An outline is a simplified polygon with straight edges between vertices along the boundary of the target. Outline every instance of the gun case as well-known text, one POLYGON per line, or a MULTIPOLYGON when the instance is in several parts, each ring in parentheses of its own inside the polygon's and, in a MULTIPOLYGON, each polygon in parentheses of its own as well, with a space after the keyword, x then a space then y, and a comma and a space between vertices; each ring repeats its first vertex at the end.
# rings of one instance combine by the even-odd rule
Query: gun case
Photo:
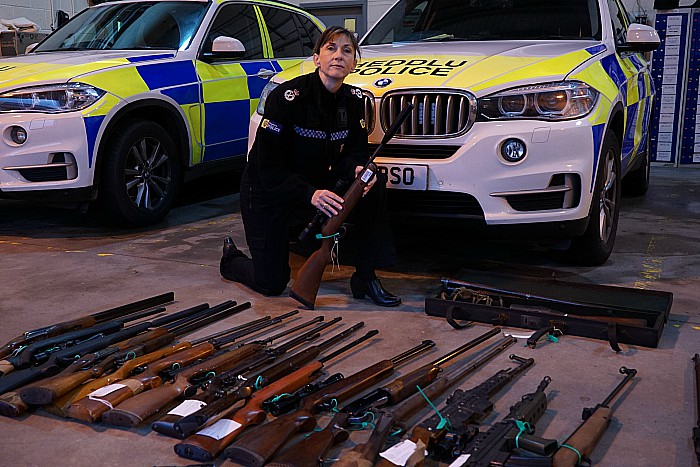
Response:
POLYGON ((546 334, 566 334, 608 341, 615 352, 620 350, 619 343, 656 348, 670 311, 673 295, 669 292, 613 286, 579 283, 467 270, 462 269, 455 278, 443 278, 437 295, 427 297, 425 303, 426 315, 444 317, 455 327, 460 327, 456 320, 472 321, 502 326, 537 330, 527 342, 533 348, 537 340, 546 334))

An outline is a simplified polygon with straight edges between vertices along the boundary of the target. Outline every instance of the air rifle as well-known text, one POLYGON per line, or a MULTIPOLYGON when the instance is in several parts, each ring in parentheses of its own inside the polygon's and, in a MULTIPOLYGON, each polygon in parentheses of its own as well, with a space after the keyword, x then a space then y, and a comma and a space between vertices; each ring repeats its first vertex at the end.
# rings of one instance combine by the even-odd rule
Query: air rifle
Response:
POLYGON ((255 392, 241 408, 235 408, 207 427, 177 444, 174 449, 179 456, 203 462, 210 461, 219 455, 239 434, 250 426, 262 423, 266 418, 266 413, 262 408, 262 403, 269 398, 279 394, 296 391, 315 380, 323 368, 325 363, 344 353, 377 334, 377 330, 371 330, 364 336, 321 358, 314 362, 306 364, 275 382, 266 386, 255 392))
POLYGON ((438 359, 411 372, 406 374, 358 399, 340 410, 354 416, 363 414, 371 408, 377 409, 389 405, 393 405, 405 399, 416 392, 418 387, 425 387, 436 379, 442 370, 442 365, 500 333, 501 328, 495 327, 478 337, 446 354, 438 359))
MULTIPOLYGON (((240 401, 249 397, 256 390, 274 382, 312 361, 324 350, 348 337, 362 327, 365 323, 361 322, 320 343, 307 348, 270 365, 265 368, 248 372, 242 375, 223 374, 214 379, 210 385, 201 395, 194 397, 199 403, 199 407, 196 411, 185 413, 185 407, 176 407, 171 414, 153 423, 153 429, 164 434, 182 439, 194 433, 201 428, 216 420, 217 415, 221 414, 240 401)), ((335 381, 342 379, 342 375, 326 379, 323 385, 310 384, 301 389, 309 393, 320 389, 335 381)), ((193 401, 189 401, 190 407, 193 401)))
MULTIPOLYGON (((637 370, 621 367, 619 371, 626 376, 603 402, 592 408, 585 408, 582 415, 583 421, 570 437, 561 445, 553 457, 553 465, 559 467, 566 466, 573 467, 591 454, 597 443, 609 425, 613 412, 610 406, 612 401, 623 388, 637 374, 637 370)), ((513 455, 510 460, 515 461, 517 456, 513 455)))
POLYGON ((27 331, 3 345, 0 351, 0 358, 5 357, 15 352, 22 347, 37 341, 69 332, 93 326, 100 323, 124 317, 133 313, 174 301, 174 292, 169 292, 162 294, 89 315, 79 318, 74 319, 27 331))
MULTIPOLYGON (((121 318, 100 323, 91 327, 68 332, 32 343, 19 348, 11 355, 0 362, 0 376, 6 375, 14 371, 39 365, 47 361, 52 353, 74 346, 86 341, 114 333, 124 328, 125 324, 131 321, 136 321, 162 312, 164 308, 153 308, 148 310, 130 314, 121 318)), ((204 304, 190 309, 195 313, 209 306, 204 304)))
MULTIPOLYGON (((374 427, 367 442, 356 446, 348 452, 343 454, 338 462, 333 466, 342 467, 360 467, 374 464, 375 460, 390 434, 398 426, 403 429, 406 422, 427 405, 427 400, 434 400, 456 383, 482 366, 516 342, 517 338, 507 337, 497 342, 491 349, 474 361, 467 364, 457 364, 429 385, 422 389, 422 393, 416 393, 394 406, 380 409, 371 409, 368 415, 374 418, 374 427)), ((284 465, 293 466, 297 464, 292 463, 284 465)), ((316 437, 313 433, 310 438, 316 437)), ((279 458, 274 460, 279 462, 279 458)))
POLYGON ((535 392, 524 395, 521 400, 511 407, 507 416, 484 432, 480 433, 469 442, 461 452, 470 456, 462 466, 477 467, 487 467, 493 465, 503 465, 511 456, 512 451, 517 448, 543 456, 548 456, 554 453, 557 448, 557 440, 546 440, 534 435, 535 422, 539 420, 546 410, 547 406, 547 398, 544 391, 551 381, 550 377, 546 376, 540 383, 535 392))
POLYGON ((146 342, 142 345, 131 348, 125 348, 115 355, 112 362, 106 362, 102 365, 80 364, 76 362, 57 375, 23 387, 19 392, 23 402, 27 404, 38 405, 45 405, 53 402, 89 379, 101 376, 118 362, 128 358, 135 358, 155 351, 171 343, 178 337, 193 332, 214 322, 250 308, 250 301, 236 307, 234 302, 229 302, 207 309, 207 316, 203 318, 173 326, 166 326, 170 332, 146 342))
POLYGON ((120 350, 168 333, 168 329, 164 325, 176 322, 201 311, 195 307, 158 318, 151 321, 139 323, 111 334, 89 339, 79 344, 51 353, 48 359, 41 365, 14 371, 0 378, 0 395, 29 383, 48 376, 53 376, 82 356, 112 346, 117 346, 120 350))
MULTIPOLYGON (((151 372, 145 376, 141 374, 133 378, 130 385, 125 381, 120 382, 126 387, 118 388, 118 393, 109 394, 110 398, 119 398, 117 404, 104 400, 104 394, 98 399, 110 409, 102 414, 102 421, 111 425, 130 427, 138 425, 148 417, 160 411, 166 404, 183 395, 186 397, 194 394, 210 374, 215 375, 233 368, 248 367, 255 354, 262 352, 267 344, 300 329, 323 320, 323 317, 317 317, 297 327, 277 333, 273 336, 241 345, 234 349, 219 354, 200 363, 188 366, 181 364, 184 368, 175 370, 169 376, 167 371, 151 372), (171 384, 163 384, 165 379, 174 379, 171 384), (150 389, 142 393, 143 389, 150 389)), ((237 339, 241 335, 235 334, 221 339, 219 345, 226 345, 237 339)), ((218 348, 215 344, 207 343, 205 344, 218 348)))
MULTIPOLYGON (((236 302, 228 301, 210 309, 207 305, 200 305, 182 311, 186 317, 166 325, 162 329, 144 333, 102 349, 84 355, 71 363, 56 375, 41 379, 39 383, 30 383, 0 396, 0 415, 18 417, 28 409, 29 405, 46 405, 61 397, 72 393, 75 388, 88 379, 96 378, 120 365, 124 360, 155 351, 174 341, 177 336, 190 332, 213 321, 230 315, 245 308, 243 307, 228 309, 236 302), (20 397, 21 391, 25 392, 25 400, 20 397), (200 311, 187 315, 191 311, 200 311)), ((62 412, 57 414, 63 416, 62 412)))
MULTIPOLYGON (((400 421, 392 415, 395 409, 401 411, 400 417, 402 421, 427 405, 423 395, 417 393, 418 388, 414 386, 414 390, 410 393, 403 391, 398 398, 394 397, 388 398, 392 408, 388 407, 385 398, 378 399, 368 405, 362 398, 346 406, 338 412, 324 429, 313 433, 289 449, 275 456, 267 465, 278 467, 302 467, 313 464, 320 465, 325 459, 326 454, 334 444, 344 441, 347 437, 347 429, 349 425, 360 424, 366 420, 373 420, 375 428, 389 420, 387 431, 377 434, 373 432, 372 436, 379 436, 383 442, 367 452, 366 464, 372 465, 377 454, 394 423, 400 421), (407 409, 399 409, 405 407, 404 403, 410 404, 407 409)), ((420 385, 423 390, 429 392, 437 386, 442 391, 515 342, 515 338, 510 337, 498 342, 489 354, 471 365, 455 362, 449 367, 448 374, 431 381, 429 386, 420 385)), ((391 387, 397 381, 401 380, 402 377, 387 386, 391 387)), ((409 377, 405 384, 411 384, 409 377)), ((457 353, 457 349, 451 353, 457 353)))
POLYGON ((296 432, 313 430, 316 426, 316 415, 324 410, 329 410, 368 389, 391 374, 397 366, 431 348, 436 344, 432 341, 426 340, 419 345, 390 359, 380 361, 316 393, 310 395, 303 400, 299 410, 279 417, 275 420, 259 427, 246 434, 235 443, 225 450, 224 455, 236 462, 249 466, 263 466, 296 432))
MULTIPOLYGON (((343 206, 339 213, 327 220, 321 230, 322 243, 320 248, 311 255, 299 270, 289 295, 309 309, 314 309, 316 298, 325 268, 332 260, 331 251, 334 244, 334 238, 341 230, 346 219, 362 197, 364 190, 378 170, 374 160, 379 152, 394 135, 404 121, 409 115, 413 108, 412 104, 408 103, 385 134, 380 144, 343 196, 343 206)), ((318 211, 309 228, 319 219, 326 217, 318 211)))
POLYGON ((109 374, 91 380, 60 398, 50 405, 45 406, 44 409, 60 417, 67 417, 66 410, 72 403, 90 395, 94 391, 129 377, 133 373, 143 370, 149 364, 174 353, 178 351, 188 349, 200 343, 212 340, 250 328, 257 332, 263 323, 275 324, 288 317, 297 314, 299 310, 295 310, 272 320, 269 315, 213 334, 196 340, 181 342, 170 347, 133 358, 130 354, 129 358, 119 361, 120 366, 109 374))

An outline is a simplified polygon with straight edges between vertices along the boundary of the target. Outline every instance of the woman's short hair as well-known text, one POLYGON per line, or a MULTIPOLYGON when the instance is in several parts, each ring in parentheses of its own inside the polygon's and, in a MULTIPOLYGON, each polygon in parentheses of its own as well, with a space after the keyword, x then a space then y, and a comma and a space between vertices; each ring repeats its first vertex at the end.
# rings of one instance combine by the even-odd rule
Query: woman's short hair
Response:
POLYGON ((314 54, 320 54, 321 48, 327 43, 341 35, 347 37, 351 44, 354 50, 356 58, 360 58, 360 51, 357 38, 354 33, 351 32, 347 29, 339 26, 331 26, 326 29, 323 32, 316 42, 313 50, 314 54))

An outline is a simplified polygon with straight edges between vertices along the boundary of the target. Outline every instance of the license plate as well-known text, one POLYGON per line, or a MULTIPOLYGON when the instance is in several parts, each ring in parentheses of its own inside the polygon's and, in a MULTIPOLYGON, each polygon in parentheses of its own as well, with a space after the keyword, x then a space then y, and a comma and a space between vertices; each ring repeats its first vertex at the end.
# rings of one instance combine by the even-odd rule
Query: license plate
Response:
POLYGON ((425 165, 405 165, 394 164, 390 165, 378 165, 379 171, 385 174, 388 178, 387 187, 392 188, 414 190, 427 190, 428 182, 428 167, 425 165))

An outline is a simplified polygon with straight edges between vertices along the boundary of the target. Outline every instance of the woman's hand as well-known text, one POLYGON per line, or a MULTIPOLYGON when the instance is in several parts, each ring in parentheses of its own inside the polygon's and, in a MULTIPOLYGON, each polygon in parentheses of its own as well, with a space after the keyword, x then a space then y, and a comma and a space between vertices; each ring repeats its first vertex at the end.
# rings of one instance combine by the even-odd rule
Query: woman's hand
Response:
MULTIPOLYGON (((370 189, 375 183, 377 179, 376 175, 371 178, 371 179, 369 183, 364 187, 363 192, 363 197, 367 194, 370 189)), ((362 166, 357 166, 355 170, 355 178, 357 178, 364 167, 362 166)))
POLYGON ((329 190, 316 190, 313 194, 311 200, 311 204, 316 208, 320 210, 329 217, 336 215, 343 209, 343 198, 337 194, 329 190))

